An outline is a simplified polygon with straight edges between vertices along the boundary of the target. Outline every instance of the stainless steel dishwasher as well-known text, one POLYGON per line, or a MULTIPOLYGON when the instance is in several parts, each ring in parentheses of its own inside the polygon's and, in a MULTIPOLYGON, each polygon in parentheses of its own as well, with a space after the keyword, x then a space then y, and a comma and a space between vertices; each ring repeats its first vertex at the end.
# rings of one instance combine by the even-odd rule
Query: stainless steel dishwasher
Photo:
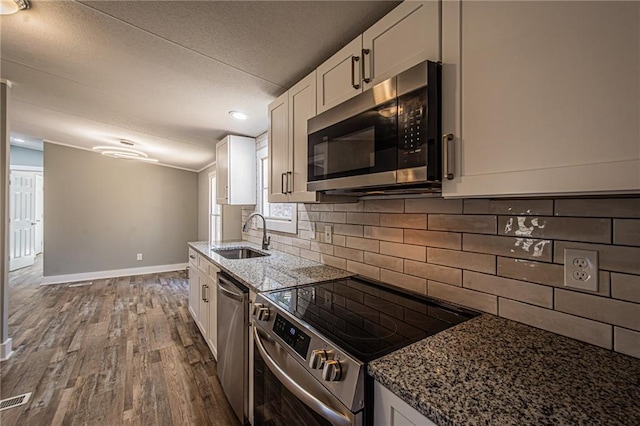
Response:
POLYGON ((247 288, 221 271, 218 275, 217 294, 217 342, 218 346, 217 375, 227 398, 233 410, 242 424, 247 424, 248 408, 248 370, 249 292, 247 288))

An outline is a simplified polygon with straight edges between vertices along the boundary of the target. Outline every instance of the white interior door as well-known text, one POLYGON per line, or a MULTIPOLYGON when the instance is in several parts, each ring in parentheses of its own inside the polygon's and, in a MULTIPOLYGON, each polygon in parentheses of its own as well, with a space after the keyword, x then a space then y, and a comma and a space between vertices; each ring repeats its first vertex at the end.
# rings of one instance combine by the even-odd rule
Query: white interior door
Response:
POLYGON ((35 173, 29 172, 11 171, 10 176, 10 199, 9 203, 10 213, 10 271, 32 265, 35 259, 35 205, 36 183, 35 173))
POLYGON ((43 251, 43 215, 44 197, 43 174, 36 174, 35 179, 35 224, 35 254, 38 255, 43 251))

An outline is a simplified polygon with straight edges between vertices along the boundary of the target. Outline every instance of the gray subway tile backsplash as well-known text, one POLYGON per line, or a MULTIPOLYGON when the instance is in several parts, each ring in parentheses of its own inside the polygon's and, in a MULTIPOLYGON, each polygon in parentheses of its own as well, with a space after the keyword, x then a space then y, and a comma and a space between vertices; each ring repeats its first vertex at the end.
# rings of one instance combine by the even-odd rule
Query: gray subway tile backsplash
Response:
POLYGON ((552 261, 552 248, 551 240, 547 239, 539 239, 523 237, 495 236, 491 235, 469 234, 463 234, 463 250, 473 252, 490 254, 502 256, 544 261, 552 261))
POLYGON ((636 219, 614 219, 613 224, 614 231, 613 240, 614 244, 636 246, 640 246, 640 220, 636 219))
MULTIPOLYGON (((346 204, 298 204, 299 235, 271 232, 274 248, 383 281, 407 289, 472 308, 491 313, 640 358, 640 203, 640 197, 491 199, 446 200, 428 197, 368 201, 346 204), (564 287, 564 248, 576 248, 598 251, 600 272, 598 293, 564 287), (332 243, 324 241, 324 224, 333 226, 332 243)), ((262 234, 251 229, 243 238, 259 243, 262 234)), ((254 209, 248 206, 242 209, 245 217, 254 209)))
POLYGON ((599 218, 567 218, 543 216, 499 216, 498 221, 498 234, 503 235, 542 239, 554 239, 601 243, 611 243, 611 220, 599 218))

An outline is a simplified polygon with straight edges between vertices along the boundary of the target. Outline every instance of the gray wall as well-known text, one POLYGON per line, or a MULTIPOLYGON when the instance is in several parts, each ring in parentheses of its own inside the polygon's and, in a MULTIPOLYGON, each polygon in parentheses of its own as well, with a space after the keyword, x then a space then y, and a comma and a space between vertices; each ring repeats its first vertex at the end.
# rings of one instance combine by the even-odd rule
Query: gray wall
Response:
POLYGON ((209 179, 208 174, 216 170, 216 166, 213 165, 201 171, 198 175, 198 241, 205 241, 209 239, 208 219, 209 211, 209 179))
POLYGON ((43 152, 41 151, 12 145, 10 148, 10 164, 13 165, 27 166, 38 167, 43 167, 43 152))
POLYGON ((196 173, 161 166, 104 157, 91 152, 45 143, 44 155, 45 181, 44 275, 49 276, 181 263, 188 262, 187 242, 197 240, 198 177, 196 173), (136 261, 136 253, 143 253, 143 261, 136 261))

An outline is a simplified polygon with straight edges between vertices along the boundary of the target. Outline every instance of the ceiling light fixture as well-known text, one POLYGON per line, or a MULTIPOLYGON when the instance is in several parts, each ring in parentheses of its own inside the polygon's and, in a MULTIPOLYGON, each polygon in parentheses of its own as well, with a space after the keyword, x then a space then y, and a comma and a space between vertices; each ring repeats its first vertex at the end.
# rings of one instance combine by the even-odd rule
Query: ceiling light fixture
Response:
POLYGON ((0 15, 8 15, 13 14, 21 10, 25 10, 30 8, 30 4, 28 0, 0 0, 0 15))
POLYGON ((244 120, 248 119, 248 116, 245 114, 241 112, 237 111, 229 111, 229 113, 232 117, 237 119, 244 120))
POLYGON ((147 154, 141 151, 117 146, 95 146, 93 150, 111 158, 132 160, 157 163, 159 161, 153 158, 149 158, 147 154))

